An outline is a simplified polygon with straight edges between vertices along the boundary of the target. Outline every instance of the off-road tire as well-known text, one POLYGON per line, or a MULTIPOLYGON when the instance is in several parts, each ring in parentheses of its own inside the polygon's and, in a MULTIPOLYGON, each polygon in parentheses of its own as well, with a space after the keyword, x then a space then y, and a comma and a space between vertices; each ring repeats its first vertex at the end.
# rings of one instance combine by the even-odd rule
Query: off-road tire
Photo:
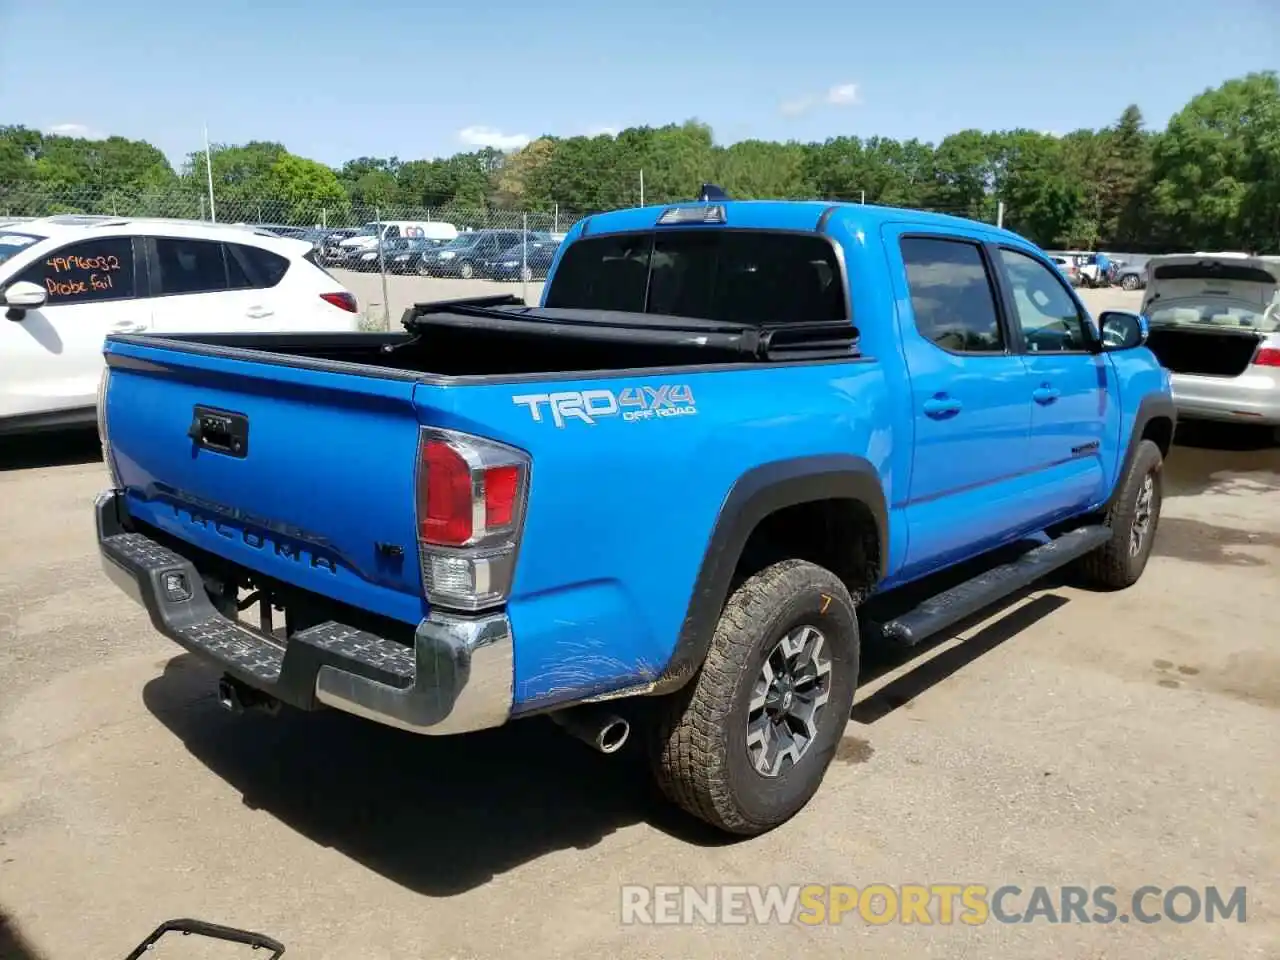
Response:
POLYGON ((750 577, 734 590, 718 621, 705 661, 697 675, 680 690, 658 702, 650 735, 650 756, 654 774, 664 794, 684 810, 724 831, 744 835, 761 834, 787 821, 806 805, 821 783, 849 719, 857 681, 860 648, 855 606, 845 586, 833 573, 812 563, 795 559, 779 562, 750 577), (799 760, 774 778, 756 771, 747 749, 747 720, 752 691, 766 659, 784 636, 801 624, 818 628, 831 650, 830 696, 816 720, 816 735, 799 760))
POLYGON ((1163 495, 1162 488, 1163 457, 1158 446, 1152 440, 1141 440, 1124 477, 1120 491, 1103 518, 1103 523, 1111 529, 1111 538, 1103 545, 1082 558, 1077 567, 1082 579, 1091 586, 1109 590, 1123 589, 1130 586, 1140 578, 1148 561, 1157 532, 1163 495), (1131 552, 1131 542, 1139 498, 1147 477, 1152 477, 1153 488, 1150 521, 1137 553, 1131 552))

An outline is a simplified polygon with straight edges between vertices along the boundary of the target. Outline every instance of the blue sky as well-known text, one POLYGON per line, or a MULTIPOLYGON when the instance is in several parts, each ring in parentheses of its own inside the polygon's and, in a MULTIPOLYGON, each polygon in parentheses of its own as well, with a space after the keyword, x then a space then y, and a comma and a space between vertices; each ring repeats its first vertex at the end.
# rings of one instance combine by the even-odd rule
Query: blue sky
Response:
POLYGON ((200 145, 205 120, 213 141, 278 140, 297 153, 336 165, 357 155, 431 157, 488 143, 506 147, 543 133, 572 135, 696 117, 711 124, 720 143, 749 138, 817 140, 837 135, 937 138, 963 128, 1025 127, 1056 132, 1111 123, 1129 102, 1138 102, 1151 126, 1161 126, 1196 92, 1252 70, 1280 68, 1280 4, 1273 0, 1161 0, 1150 5, 1002 0, 921 0, 864 4, 853 1, 703 0, 694 13, 674 0, 540 2, 501 0, 449 3, 364 0, 220 0, 215 4, 124 0, 102 5, 58 0, 0 0, 0 121, 49 130, 146 138, 177 162, 200 145))

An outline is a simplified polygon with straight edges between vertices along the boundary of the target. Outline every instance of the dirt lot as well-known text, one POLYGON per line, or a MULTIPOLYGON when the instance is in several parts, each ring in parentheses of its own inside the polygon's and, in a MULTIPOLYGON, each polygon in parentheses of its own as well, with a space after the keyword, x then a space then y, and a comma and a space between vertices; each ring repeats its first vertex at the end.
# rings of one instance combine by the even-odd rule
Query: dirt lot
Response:
POLYGON ((659 803, 632 757, 601 758, 541 719, 465 739, 420 739, 341 716, 233 717, 216 706, 213 673, 152 632, 144 615, 101 576, 92 535, 91 497, 108 482, 91 437, 61 436, 0 446, 0 908, 40 958, 120 958, 161 920, 184 915, 256 929, 285 941, 289 958, 868 955, 883 957, 1239 958, 1280 956, 1280 765, 1276 763, 1280 677, 1275 613, 1280 607, 1280 450, 1228 431, 1191 431, 1167 462, 1165 513, 1148 573, 1133 590, 1105 596, 1051 583, 910 659, 872 653, 839 759, 813 805, 791 823, 760 839, 726 844, 659 803), (852 916, 838 927, 622 926, 620 884, 844 883, 1116 886, 1120 905, 1140 885, 1247 888, 1247 921, 1097 925, 871 926, 852 916))

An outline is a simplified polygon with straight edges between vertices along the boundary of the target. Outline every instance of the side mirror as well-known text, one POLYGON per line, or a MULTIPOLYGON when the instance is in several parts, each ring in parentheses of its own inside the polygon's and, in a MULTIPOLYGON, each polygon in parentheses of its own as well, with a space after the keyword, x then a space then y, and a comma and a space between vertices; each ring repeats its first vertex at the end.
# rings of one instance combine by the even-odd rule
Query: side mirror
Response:
POLYGON ((1148 321, 1144 315, 1127 311, 1111 310, 1102 312, 1098 320, 1102 333, 1103 351, 1112 351, 1132 349, 1146 344, 1149 333, 1148 321))
POLYGON ((45 289, 37 284, 25 281, 17 281, 4 290, 4 303, 9 308, 5 314, 10 320, 17 321, 24 319, 27 310, 36 309, 44 305, 47 300, 47 293, 45 289))

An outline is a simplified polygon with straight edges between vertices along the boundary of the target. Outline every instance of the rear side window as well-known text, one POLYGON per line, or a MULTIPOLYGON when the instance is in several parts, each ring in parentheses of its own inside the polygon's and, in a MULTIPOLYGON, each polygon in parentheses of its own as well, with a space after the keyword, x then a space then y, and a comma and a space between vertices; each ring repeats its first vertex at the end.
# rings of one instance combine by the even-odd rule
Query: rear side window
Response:
POLYGON ((223 247, 220 242, 185 238, 154 238, 155 269, 153 277, 154 292, 160 295, 177 295, 224 291, 230 288, 223 247))
POLYGON ((153 286, 155 294, 160 296, 203 293, 272 287, 279 283, 290 265, 286 258, 254 246, 188 238, 161 238, 153 238, 154 258, 153 286))
POLYGON ((48 305, 71 305, 77 303, 100 302, 135 297, 135 278, 132 240, 128 237, 105 237, 63 246, 30 266, 14 279, 35 283, 46 290, 48 305))
POLYGON ((993 285, 978 245, 969 242, 947 239, 908 237, 900 241, 916 328, 920 334, 944 350, 957 353, 993 353, 1004 351, 1004 339, 997 312, 993 285))
POLYGON ((1175 264, 1157 267, 1154 274, 1156 280, 1201 280, 1236 281, 1266 284, 1274 284, 1277 280, 1267 271, 1245 265, 1229 264, 1218 261, 1208 261, 1203 264, 1175 264))
POLYGON ((251 286, 258 288, 268 288, 277 285, 283 278, 289 268, 289 260, 281 255, 258 247, 241 244, 225 244, 230 259, 240 264, 248 278, 251 286))
POLYGON ((848 317, 839 262, 829 241, 814 235, 745 230, 680 230, 588 238, 571 244, 565 251, 547 295, 547 307, 611 310, 759 324, 784 322, 844 320, 848 317))

